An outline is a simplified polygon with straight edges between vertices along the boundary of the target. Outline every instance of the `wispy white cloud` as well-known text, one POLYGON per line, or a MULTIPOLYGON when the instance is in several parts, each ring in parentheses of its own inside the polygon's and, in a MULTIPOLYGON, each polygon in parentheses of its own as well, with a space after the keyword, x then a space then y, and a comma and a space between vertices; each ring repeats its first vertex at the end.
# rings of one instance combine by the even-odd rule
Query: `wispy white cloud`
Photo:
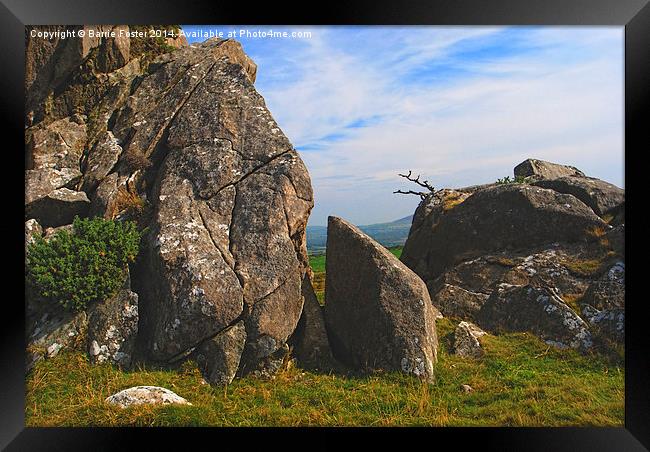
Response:
POLYGON ((243 40, 244 48, 258 64, 258 88, 281 127, 301 153, 311 175, 316 201, 310 224, 326 224, 327 214, 341 215, 358 224, 387 221, 411 214, 419 199, 391 194, 396 188, 408 188, 396 174, 410 169, 428 179, 437 187, 485 183, 512 173, 512 167, 529 156, 574 165, 587 173, 619 185, 623 185, 623 28, 589 27, 311 27, 312 39, 281 41, 243 40))

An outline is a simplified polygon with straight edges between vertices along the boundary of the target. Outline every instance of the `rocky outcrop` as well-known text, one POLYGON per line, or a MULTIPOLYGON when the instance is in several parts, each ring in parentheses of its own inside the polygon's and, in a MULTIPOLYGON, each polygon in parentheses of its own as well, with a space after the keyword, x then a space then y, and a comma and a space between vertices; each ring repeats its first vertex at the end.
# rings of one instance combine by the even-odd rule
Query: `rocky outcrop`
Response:
POLYGON ((433 366, 437 358, 437 341, 434 312, 424 283, 386 249, 374 241, 354 226, 339 218, 329 216, 328 227, 326 270, 325 321, 334 356, 345 364, 365 371, 379 369, 400 371, 426 379, 433 378, 433 366))
POLYGON ((337 365, 331 352, 323 315, 323 311, 314 292, 309 276, 306 274, 302 283, 302 294, 304 298, 303 310, 295 332, 291 339, 290 343, 293 347, 294 354, 302 368, 327 371, 336 368, 337 365))
POLYGON ((125 408, 135 405, 147 404, 150 405, 166 405, 170 404, 191 405, 192 404, 172 391, 165 388, 153 386, 136 386, 121 391, 108 397, 105 401, 110 404, 125 408))
POLYGON ((562 348, 569 347, 584 350, 591 348, 593 344, 592 336, 585 321, 567 305, 554 290, 545 287, 539 288, 528 285, 524 286, 515 286, 502 283, 494 290, 478 314, 478 322, 480 326, 488 330, 498 332, 529 332, 539 336, 549 344, 562 348))
POLYGON ((608 327, 617 321, 590 322, 576 313, 585 306, 602 314, 589 316, 598 319, 620 319, 615 309, 622 307, 623 285, 599 276, 603 267, 624 258, 624 192, 611 184, 586 176, 576 168, 530 159, 515 167, 515 175, 525 179, 514 183, 480 185, 457 190, 443 189, 426 196, 417 208, 401 260, 425 280, 433 303, 445 316, 478 323, 491 331, 529 331, 556 345, 588 349, 591 339, 587 336, 608 330, 614 338, 617 333, 608 327), (623 219, 615 229, 605 222, 616 224, 616 218, 623 219))
MULTIPOLYGON (((49 228, 68 225, 75 215, 137 220, 141 228, 147 228, 136 270, 132 275, 139 313, 138 356, 158 362, 172 362, 195 353, 203 358, 203 371, 215 382, 229 382, 234 374, 273 368, 287 353, 286 341, 294 332, 303 309, 302 281, 308 266, 305 238, 306 222, 314 203, 309 174, 296 151, 277 125, 253 86, 258 68, 236 41, 215 39, 189 47, 181 40, 166 43, 178 49, 157 55, 149 53, 149 43, 123 37, 127 26, 98 26, 98 30, 116 32, 116 38, 56 40, 51 46, 42 46, 29 39, 28 48, 40 55, 29 58, 26 141, 28 172, 26 216, 49 228)), ((105 319, 98 323, 87 344, 93 360, 121 362, 128 353, 105 339, 110 325, 121 322, 123 312, 109 302, 105 319)))
POLYGON ((553 190, 560 193, 571 194, 580 200, 592 209, 598 216, 602 217, 612 212, 616 212, 624 202, 625 196, 624 191, 614 185, 598 179, 586 177, 570 176, 566 176, 555 179, 536 181, 533 185, 553 190))
POLYGON ((476 359, 481 357, 484 355, 484 351, 478 339, 486 334, 485 332, 475 325, 469 322, 463 321, 459 323, 454 332, 454 353, 459 356, 476 359))
POLYGON ((595 227, 610 228, 590 208, 573 196, 523 184, 511 184, 479 190, 440 218, 431 229, 410 235, 400 259, 427 281, 434 279, 455 264, 478 256, 505 249, 529 248, 547 243, 562 242, 573 242, 586 239, 589 230, 595 227))
POLYGON ((554 179, 566 176, 586 176, 583 172, 572 166, 562 165, 541 160, 535 159, 528 159, 514 167, 514 177, 528 177, 546 179, 554 179))

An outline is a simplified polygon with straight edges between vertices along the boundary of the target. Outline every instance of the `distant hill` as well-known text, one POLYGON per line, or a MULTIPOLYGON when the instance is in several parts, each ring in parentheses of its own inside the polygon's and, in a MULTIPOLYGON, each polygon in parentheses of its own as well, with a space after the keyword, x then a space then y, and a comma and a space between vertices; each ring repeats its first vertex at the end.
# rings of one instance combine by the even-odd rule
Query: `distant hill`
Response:
MULTIPOLYGON (((362 225, 358 227, 378 242, 387 247, 400 246, 404 244, 408 236, 412 220, 412 215, 391 222, 368 225, 362 225)), ((309 254, 316 254, 324 252, 326 247, 327 233, 327 226, 309 226, 306 228, 307 242, 307 246, 309 254)))

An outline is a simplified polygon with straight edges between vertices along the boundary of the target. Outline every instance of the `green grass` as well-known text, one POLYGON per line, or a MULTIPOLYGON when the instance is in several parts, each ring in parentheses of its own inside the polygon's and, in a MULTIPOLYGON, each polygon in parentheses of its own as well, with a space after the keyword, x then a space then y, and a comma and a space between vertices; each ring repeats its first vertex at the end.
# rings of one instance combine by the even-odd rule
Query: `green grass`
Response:
MULTIPOLYGON (((624 426, 624 372, 622 356, 616 359, 551 348, 530 334, 523 333, 481 337, 485 355, 479 360, 464 359, 450 354, 456 322, 446 318, 436 321, 440 345, 434 382, 429 384, 399 373, 378 373, 368 376, 311 373, 293 365, 281 370, 273 381, 249 377, 237 379, 225 389, 203 384, 199 371, 189 362, 176 371, 143 367, 126 373, 108 364, 90 365, 85 355, 77 352, 63 352, 55 358, 39 362, 27 377, 26 426, 382 426, 391 425, 416 426, 624 426), (190 401, 193 406, 142 406, 122 409, 105 404, 104 399, 115 392, 135 385, 153 385, 167 387, 190 401), (469 384, 475 390, 468 394, 461 390, 460 384, 469 384)), ((317 295, 323 300, 325 255, 309 257, 315 273, 317 295)), ((399 257, 401 248, 390 250, 399 257)))
POLYGON ((325 266, 326 258, 325 254, 320 254, 316 255, 309 255, 309 261, 310 265, 314 273, 318 273, 325 272, 325 266))
POLYGON ((398 373, 380 373, 365 377, 310 373, 294 367, 283 369, 274 380, 262 380, 251 377, 236 380, 227 388, 218 388, 203 384, 199 372, 189 364, 178 370, 141 369, 125 373, 107 364, 91 366, 83 354, 72 352, 63 353, 52 359, 39 362, 27 377, 26 426, 328 426, 347 425, 377 426, 386 425, 437 426, 566 426, 624 426, 624 369, 601 358, 582 356, 575 352, 550 349, 542 342, 527 334, 482 337, 486 355, 476 362, 448 354, 454 323, 446 318, 437 322, 440 339, 439 360, 435 368, 435 380, 431 385, 398 373), (121 409, 104 403, 106 396, 135 385, 156 385, 168 388, 189 400, 194 406, 144 406, 121 409), (461 384, 470 384, 475 390, 466 394, 460 388, 461 384))

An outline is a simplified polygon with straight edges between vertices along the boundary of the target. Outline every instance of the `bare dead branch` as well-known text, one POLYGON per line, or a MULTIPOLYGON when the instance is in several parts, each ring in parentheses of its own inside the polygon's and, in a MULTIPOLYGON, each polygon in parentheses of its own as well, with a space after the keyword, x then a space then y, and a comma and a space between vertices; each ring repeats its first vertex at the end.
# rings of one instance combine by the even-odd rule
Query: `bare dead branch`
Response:
POLYGON ((420 176, 419 174, 416 178, 412 178, 412 172, 410 169, 408 175, 401 174, 397 174, 401 177, 403 177, 410 181, 415 183, 419 185, 424 188, 428 189, 430 192, 434 192, 435 188, 431 185, 429 184, 428 180, 420 181, 420 176))
POLYGON ((426 193, 422 192, 417 192, 410 190, 406 192, 401 190, 399 190, 392 192, 395 194, 410 194, 417 195, 421 197, 421 199, 425 199, 427 195, 426 193))
POLYGON ((392 193, 405 194, 410 194, 417 195, 424 199, 431 193, 435 193, 435 188, 427 181, 429 180, 420 181, 420 174, 415 178, 412 177, 412 172, 410 169, 408 175, 402 174, 397 174, 401 177, 403 177, 410 181, 415 183, 420 186, 427 189, 430 193, 424 192, 418 192, 411 190, 407 191, 397 190, 392 193))

